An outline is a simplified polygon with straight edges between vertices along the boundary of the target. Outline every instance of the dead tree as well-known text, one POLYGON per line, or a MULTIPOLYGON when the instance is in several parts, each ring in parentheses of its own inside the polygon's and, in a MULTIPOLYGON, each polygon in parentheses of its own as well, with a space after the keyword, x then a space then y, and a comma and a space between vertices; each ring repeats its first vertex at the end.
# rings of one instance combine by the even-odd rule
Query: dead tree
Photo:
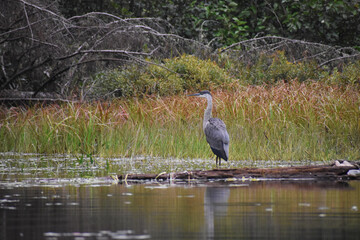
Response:
POLYGON ((269 55, 277 51, 284 51, 288 59, 293 62, 310 61, 315 61, 319 67, 326 66, 330 68, 336 67, 344 63, 360 59, 360 52, 353 48, 349 47, 340 47, 323 44, 275 36, 264 36, 238 42, 231 45, 221 50, 221 54, 226 54, 237 61, 241 61, 249 63, 256 62, 260 55, 265 54, 269 55))
POLYGON ((349 60, 359 59, 359 52, 351 48, 341 48, 272 36, 268 37, 261 37, 239 42, 221 50, 215 50, 199 42, 178 36, 175 29, 164 20, 156 18, 134 18, 124 19, 114 15, 102 12, 93 12, 80 16, 74 16, 70 18, 63 17, 58 10, 57 1, 47 0, 1 0, 0 5, 0 90, 14 90, 32 92, 34 98, 41 92, 55 92, 66 98, 70 96, 77 96, 85 89, 79 89, 86 85, 91 80, 94 73, 107 69, 135 64, 141 65, 154 64, 164 68, 162 64, 156 63, 155 59, 160 59, 172 57, 186 53, 202 57, 210 57, 217 58, 220 51, 222 55, 227 55, 236 60, 248 63, 254 62, 260 54, 269 53, 278 50, 283 50, 292 61, 299 61, 315 59, 321 67, 325 65, 332 67, 339 63, 349 60))
POLYGON ((111 14, 100 12, 93 12, 80 16, 76 16, 66 19, 59 13, 56 1, 46 0, 5 0, 0 3, 0 90, 7 89, 14 89, 22 91, 33 91, 35 96, 42 91, 56 91, 66 96, 73 94, 80 82, 88 80, 95 72, 108 68, 130 64, 155 64, 155 62, 144 59, 164 58, 186 53, 203 54, 210 49, 206 46, 194 41, 178 36, 172 26, 163 20, 152 18, 139 18, 123 19, 111 14))

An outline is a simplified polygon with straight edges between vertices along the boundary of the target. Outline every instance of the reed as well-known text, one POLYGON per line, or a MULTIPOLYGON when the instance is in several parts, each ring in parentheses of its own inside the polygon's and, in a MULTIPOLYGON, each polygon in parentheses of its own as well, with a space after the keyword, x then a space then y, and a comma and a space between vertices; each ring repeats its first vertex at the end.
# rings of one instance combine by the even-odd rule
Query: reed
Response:
MULTIPOLYGON (((164 97, 149 96, 141 99, 121 100, 103 102, 54 104, 50 105, 37 105, 30 107, 15 107, 9 108, 1 107, 0 114, 0 151, 7 152, 66 153, 76 155, 111 157, 133 157, 137 155, 183 158, 213 158, 202 132, 202 116, 206 103, 200 99, 189 98, 184 95, 164 97)), ((231 140, 230 151, 230 160, 302 160, 325 161, 336 159, 345 159, 352 160, 360 158, 360 108, 359 91, 352 88, 318 82, 300 82, 294 81, 290 83, 279 82, 273 85, 247 86, 235 85, 227 90, 213 90, 215 108, 212 115, 222 118, 227 125, 231 140)))
POLYGON ((233 137, 238 143, 233 151, 240 155, 239 159, 245 159, 284 160, 302 160, 306 159, 313 160, 352 159, 358 159, 360 153, 356 146, 359 141, 359 93, 349 87, 344 89, 337 86, 331 86, 316 82, 301 83, 293 82, 289 84, 279 83, 274 86, 266 86, 248 87, 231 95, 224 103, 232 103, 225 107, 225 112, 231 112, 232 117, 229 126, 229 131, 235 133, 233 137))

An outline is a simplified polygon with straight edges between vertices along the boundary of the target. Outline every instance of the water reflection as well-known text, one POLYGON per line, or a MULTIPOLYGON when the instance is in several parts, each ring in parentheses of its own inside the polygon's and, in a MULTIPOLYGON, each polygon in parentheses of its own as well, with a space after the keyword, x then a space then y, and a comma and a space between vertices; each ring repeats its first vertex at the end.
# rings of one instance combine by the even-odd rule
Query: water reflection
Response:
POLYGON ((206 239, 210 239, 214 238, 215 224, 215 218, 221 221, 221 218, 227 215, 227 211, 228 201, 230 194, 230 187, 209 187, 205 189, 204 204, 204 215, 206 239))
POLYGON ((106 183, 70 185, 66 183, 42 186, 10 186, 0 185, 0 239, 168 239, 359 239, 360 214, 358 209, 360 205, 360 182, 341 183, 317 182, 253 182, 225 183, 220 181, 206 184, 201 183, 166 185, 153 184, 117 185, 106 183))

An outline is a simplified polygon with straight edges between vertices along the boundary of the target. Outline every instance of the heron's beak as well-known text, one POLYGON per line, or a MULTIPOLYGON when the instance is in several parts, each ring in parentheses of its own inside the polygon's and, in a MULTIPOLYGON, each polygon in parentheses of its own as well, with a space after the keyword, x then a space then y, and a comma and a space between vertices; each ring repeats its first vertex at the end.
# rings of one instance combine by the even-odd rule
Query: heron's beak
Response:
POLYGON ((188 96, 200 96, 202 94, 198 93, 193 94, 187 95, 188 96))

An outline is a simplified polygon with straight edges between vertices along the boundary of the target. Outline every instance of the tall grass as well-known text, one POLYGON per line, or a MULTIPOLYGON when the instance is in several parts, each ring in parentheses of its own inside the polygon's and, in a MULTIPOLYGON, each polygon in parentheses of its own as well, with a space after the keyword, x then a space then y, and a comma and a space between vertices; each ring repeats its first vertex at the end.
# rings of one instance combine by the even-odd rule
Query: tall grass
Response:
MULTIPOLYGON (((213 157, 202 132, 202 115, 206 104, 205 100, 178 95, 179 96, 161 97, 149 96, 143 99, 117 100, 110 102, 74 103, 5 108, 0 108, 0 151, 50 153, 61 153, 95 155, 106 157, 119 156, 131 157, 141 155, 182 158, 209 158, 213 157)), ((222 118, 226 122, 230 137, 230 160, 314 160, 326 161, 336 159, 347 159, 352 160, 360 158, 360 93, 350 87, 340 87, 318 82, 301 82, 294 81, 290 83, 279 82, 272 85, 248 86, 235 85, 229 90, 217 90, 213 92, 215 108, 212 115, 222 118)))
POLYGON ((249 87, 230 95, 226 102, 225 112, 230 112, 232 117, 229 122, 229 130, 238 143, 233 146, 239 159, 275 159, 298 160, 308 159, 313 160, 328 160, 341 158, 352 159, 359 159, 360 152, 357 146, 360 139, 360 127, 359 92, 348 88, 343 88, 312 82, 305 83, 293 82, 289 84, 279 83, 274 86, 265 86, 249 87))

